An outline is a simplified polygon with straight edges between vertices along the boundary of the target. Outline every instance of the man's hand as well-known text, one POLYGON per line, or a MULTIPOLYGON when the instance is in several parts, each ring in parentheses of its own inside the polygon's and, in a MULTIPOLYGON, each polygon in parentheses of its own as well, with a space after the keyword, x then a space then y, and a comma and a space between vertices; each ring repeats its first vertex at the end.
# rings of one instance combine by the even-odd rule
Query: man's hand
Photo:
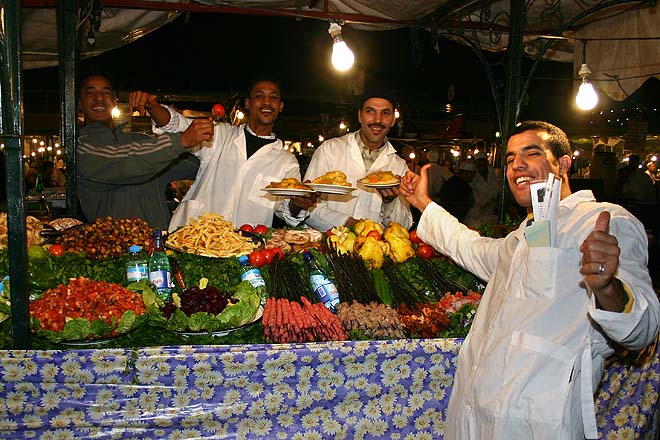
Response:
POLYGON ((289 204, 289 210, 293 216, 297 216, 300 211, 304 210, 308 211, 316 202, 318 197, 318 193, 314 193, 304 196, 291 196, 289 204))
POLYGON ((140 116, 145 116, 147 111, 149 111, 152 107, 157 106, 161 106, 157 99, 157 96, 146 92, 140 91, 134 91, 129 94, 129 110, 132 112, 138 112, 140 116))
POLYGON ((405 176, 403 177, 399 190, 406 198, 411 205, 423 212, 426 207, 432 200, 428 195, 428 178, 427 171, 431 164, 427 164, 421 168, 420 175, 418 175, 412 172, 407 172, 405 176))
POLYGON ((622 285, 615 277, 618 268, 620 251, 616 237, 609 234, 609 228, 610 216, 609 212, 605 211, 599 214, 594 229, 584 241, 580 247, 582 254, 582 264, 579 271, 584 277, 585 282, 596 297, 599 307, 606 311, 619 312, 623 311, 628 298, 622 285))
POLYGON ((382 198, 384 203, 388 204, 392 202, 398 197, 399 191, 398 187, 395 187, 391 188, 377 189, 378 192, 382 198))
POLYGON ((204 141, 212 141, 214 130, 214 125, 211 118, 205 118, 203 119, 195 119, 185 131, 181 135, 181 142, 184 148, 189 148, 193 147, 204 141))

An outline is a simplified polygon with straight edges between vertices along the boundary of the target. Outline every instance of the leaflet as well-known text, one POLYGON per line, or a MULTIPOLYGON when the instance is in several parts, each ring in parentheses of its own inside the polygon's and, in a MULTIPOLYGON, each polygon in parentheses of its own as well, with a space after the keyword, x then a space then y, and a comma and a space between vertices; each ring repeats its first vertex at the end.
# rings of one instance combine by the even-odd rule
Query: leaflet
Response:
POLYGON ((547 181, 535 182, 530 185, 533 212, 534 216, 534 223, 525 229, 525 235, 530 246, 554 246, 556 238, 556 228, 560 191, 561 193, 561 179, 550 172, 547 181))

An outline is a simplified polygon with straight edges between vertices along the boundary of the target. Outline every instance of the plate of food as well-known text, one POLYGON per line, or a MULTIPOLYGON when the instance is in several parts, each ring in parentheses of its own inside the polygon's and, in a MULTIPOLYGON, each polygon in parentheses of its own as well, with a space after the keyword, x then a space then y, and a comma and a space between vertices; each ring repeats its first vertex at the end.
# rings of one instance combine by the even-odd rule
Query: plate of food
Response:
POLYGON ((192 336, 208 335, 223 336, 253 324, 263 317, 264 308, 260 305, 260 292, 247 281, 242 281, 233 292, 209 285, 207 278, 202 278, 197 286, 184 289, 180 295, 175 293, 170 301, 164 302, 161 311, 164 318, 163 324, 165 329, 179 335, 192 336))
POLYGON ((350 182, 348 182, 345 174, 341 171, 330 171, 316 178, 310 183, 308 185, 317 192, 333 194, 348 194, 358 188, 353 187, 350 182))
POLYGON ((190 253, 206 257, 221 258, 237 257, 251 252, 264 246, 263 239, 256 234, 251 234, 244 231, 237 231, 232 223, 219 214, 213 213, 205 213, 197 218, 190 219, 188 224, 179 228, 168 235, 165 246, 170 249, 180 252, 190 253))
POLYGON ((183 336, 189 337, 194 336, 209 336, 220 337, 225 336, 231 333, 239 330, 244 329, 258 322, 263 316, 264 311, 264 307, 260 305, 253 319, 246 323, 235 327, 224 330, 216 331, 173 331, 173 333, 183 336))
POLYGON ((358 183, 366 187, 378 189, 384 189, 396 187, 400 184, 400 177, 396 175, 390 171, 377 171, 372 173, 371 173, 361 179, 358 180, 358 183))
POLYGON ((301 196, 313 194, 314 190, 310 187, 304 184, 295 178, 286 178, 279 182, 272 182, 266 187, 261 190, 277 196, 301 196))

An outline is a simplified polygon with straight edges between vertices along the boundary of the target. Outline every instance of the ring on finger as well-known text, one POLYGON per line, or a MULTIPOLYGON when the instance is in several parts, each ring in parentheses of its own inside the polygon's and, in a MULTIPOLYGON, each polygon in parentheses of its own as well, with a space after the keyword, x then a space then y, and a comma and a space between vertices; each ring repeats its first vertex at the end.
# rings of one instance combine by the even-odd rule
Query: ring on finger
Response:
POLYGON ((603 263, 599 263, 599 266, 597 270, 598 274, 603 274, 605 271, 605 267, 603 263))

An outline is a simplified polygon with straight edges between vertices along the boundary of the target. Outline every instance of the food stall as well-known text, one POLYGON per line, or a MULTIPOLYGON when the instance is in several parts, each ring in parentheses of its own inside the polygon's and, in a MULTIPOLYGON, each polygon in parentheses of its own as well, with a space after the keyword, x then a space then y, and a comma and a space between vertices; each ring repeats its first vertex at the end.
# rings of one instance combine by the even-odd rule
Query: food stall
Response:
MULTIPOLYGON (((366 333, 353 329, 347 339, 273 344, 267 334, 269 310, 235 327, 211 331, 180 331, 171 320, 148 319, 120 334, 71 339, 35 331, 32 342, 33 350, 5 350, 0 352, 0 436, 4 438, 420 438, 443 438, 446 411, 462 337, 469 327, 470 314, 456 315, 468 295, 445 294, 438 303, 455 307, 445 328, 432 330, 434 337, 419 338, 424 329, 397 339, 364 339, 366 333)), ((656 345, 643 353, 622 353, 610 361, 596 396, 598 426, 603 438, 656 438, 660 363, 656 345)), ((54 282, 72 277, 102 279, 125 286, 125 251, 104 257, 89 258, 85 255, 98 247, 90 238, 106 228, 120 229, 108 218, 91 225, 76 225, 57 238, 66 252, 37 257, 40 267, 49 267, 54 282), (82 244, 84 253, 69 252, 82 244)), ((432 297, 435 284, 419 273, 429 264, 457 284, 480 290, 479 281, 441 256, 432 254, 428 259, 415 255, 400 263, 383 262, 381 267, 370 267, 369 275, 382 270, 388 283, 415 285, 408 293, 432 297)), ((239 284, 240 268, 235 258, 196 255, 183 249, 169 253, 178 263, 185 284, 190 285, 205 275, 215 284, 239 284)), ((303 258, 292 248, 285 258, 260 267, 268 286, 289 295, 283 280, 293 287, 306 276, 303 258)), ((301 245, 300 234, 288 234, 300 251, 304 245, 321 260, 317 245, 347 245, 352 236, 337 228, 331 240, 325 233, 320 240, 301 245)), ((341 267, 330 253, 323 265, 339 287, 343 285, 341 267)), ((271 240, 287 241, 287 230, 270 230, 264 236, 265 245, 271 240)), ((0 324, 3 337, 7 336, 10 327, 7 320, 0 324)), ((6 251, 0 251, 0 267, 6 266, 6 251)), ((5 338, 0 340, 0 346, 12 346, 5 338)), ((109 253, 113 244, 105 242, 109 253)))

